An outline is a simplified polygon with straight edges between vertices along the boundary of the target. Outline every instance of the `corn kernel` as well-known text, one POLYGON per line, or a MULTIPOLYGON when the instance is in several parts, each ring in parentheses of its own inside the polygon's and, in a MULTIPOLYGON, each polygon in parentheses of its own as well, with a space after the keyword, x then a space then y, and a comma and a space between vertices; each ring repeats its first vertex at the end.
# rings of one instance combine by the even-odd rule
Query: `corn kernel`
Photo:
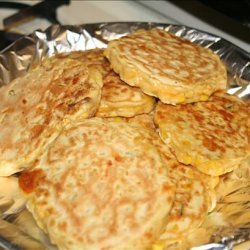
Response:
POLYGON ((188 155, 183 155, 183 157, 182 158, 185 163, 191 163, 192 161, 192 157, 188 155))
POLYGON ((152 245, 152 250, 163 250, 164 247, 163 243, 156 243, 152 245))
POLYGON ((114 120, 114 122, 122 122, 124 120, 120 117, 115 117, 114 120))
POLYGON ((209 96, 204 94, 202 96, 201 94, 200 100, 202 101, 206 101, 207 100, 209 96))

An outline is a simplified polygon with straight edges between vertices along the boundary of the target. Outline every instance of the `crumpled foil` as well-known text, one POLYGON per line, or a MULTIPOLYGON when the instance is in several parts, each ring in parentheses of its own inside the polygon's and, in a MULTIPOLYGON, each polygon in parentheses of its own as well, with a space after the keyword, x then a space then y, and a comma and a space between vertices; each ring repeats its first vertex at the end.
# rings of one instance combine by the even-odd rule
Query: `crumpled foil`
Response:
MULTIPOLYGON (((236 95, 246 101, 250 101, 250 54, 237 46, 222 38, 206 32, 184 26, 159 23, 123 22, 117 23, 104 23, 88 24, 73 26, 67 26, 53 25, 44 31, 39 30, 35 31, 31 34, 20 39, 5 49, 0 54, 0 86, 7 84, 12 80, 28 71, 31 66, 39 62, 45 57, 60 53, 78 50, 86 50, 96 48, 105 48, 110 40, 119 38, 138 29, 148 29, 156 27, 164 29, 177 35, 185 38, 204 47, 208 47, 221 57, 227 68, 229 78, 228 89, 228 93, 236 95)), ((239 243, 250 240, 250 228, 239 228, 232 231, 222 230, 215 235, 208 244, 192 248, 192 250, 230 250, 239 243)), ((20 248, 8 242, 0 236, 0 245, 6 249, 18 250, 20 248)))

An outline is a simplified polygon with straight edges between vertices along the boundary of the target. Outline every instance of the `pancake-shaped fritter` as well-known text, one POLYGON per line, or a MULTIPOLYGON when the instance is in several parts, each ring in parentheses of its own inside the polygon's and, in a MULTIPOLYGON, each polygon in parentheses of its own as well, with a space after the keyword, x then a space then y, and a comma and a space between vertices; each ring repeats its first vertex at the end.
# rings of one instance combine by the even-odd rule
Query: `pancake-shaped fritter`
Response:
POLYGON ((174 199, 174 186, 167 175, 167 170, 157 149, 146 137, 147 131, 124 122, 118 122, 96 118, 91 118, 79 123, 72 124, 65 129, 43 155, 39 162, 35 163, 33 168, 23 173, 18 180, 22 190, 28 194, 28 208, 32 213, 38 224, 49 236, 52 242, 62 250, 97 249, 121 250, 126 249, 147 249, 155 240, 161 232, 174 199))
POLYGON ((220 181, 218 186, 216 187, 216 191, 218 202, 216 207, 216 211, 221 214, 230 225, 235 228, 250 228, 250 156, 246 160, 241 163, 239 167, 231 172, 224 175, 220 177, 220 181))
POLYGON ((77 51, 69 53, 57 55, 60 57, 65 57, 81 61, 83 63, 86 65, 94 65, 99 68, 103 75, 103 84, 101 101, 98 110, 96 114, 97 117, 114 117, 118 116, 125 117, 132 117, 139 114, 148 113, 154 108, 155 98, 154 98, 143 93, 140 89, 135 87, 131 87, 121 80, 119 76, 112 70, 108 61, 103 54, 104 49, 92 49, 94 50, 82 51, 77 51))
POLYGON ((61 58, 68 58, 80 61, 86 66, 93 66, 98 69, 98 70, 103 76, 103 77, 109 73, 111 69, 110 65, 108 61, 104 56, 104 49, 90 49, 92 50, 78 51, 74 51, 67 53, 65 53, 57 54, 56 57, 61 58))
POLYGON ((181 164, 177 163, 176 165, 172 165, 169 169, 169 175, 172 181, 175 181, 176 185, 176 194, 174 203, 172 208, 168 217, 168 222, 164 232, 161 236, 161 240, 165 240, 168 244, 180 240, 191 232, 196 229, 202 224, 205 219, 207 215, 215 206, 216 202, 216 198, 215 194, 212 189, 208 186, 206 182, 209 178, 190 165, 188 166, 181 164))
POLYGON ((209 211, 214 210, 216 203, 216 196, 213 190, 214 186, 218 178, 209 176, 202 173, 195 168, 189 165, 187 166, 179 163, 166 144, 162 141, 157 133, 153 129, 152 123, 153 119, 151 115, 142 115, 138 117, 130 118, 128 122, 134 125, 141 126, 142 128, 146 128, 150 130, 150 140, 154 146, 156 146, 162 157, 168 170, 168 174, 171 179, 176 185, 175 194, 175 199, 172 207, 168 215, 166 225, 164 230, 160 237, 160 241, 164 242, 164 245, 168 246, 169 244, 173 244, 177 242, 201 225, 205 219, 209 211))
POLYGON ((216 197, 213 189, 214 177, 211 177, 202 173, 195 168, 189 165, 187 166, 179 163, 168 147, 159 137, 152 137, 152 142, 158 149, 161 153, 167 167, 169 176, 176 186, 175 193, 175 199, 173 205, 167 218, 167 222, 164 230, 159 240, 164 241, 165 245, 171 244, 180 240, 201 225, 205 219, 209 211, 213 210, 216 204, 216 197))
POLYGON ((226 69, 219 57, 208 48, 204 48, 191 42, 160 29, 154 29, 150 30, 140 30, 119 39, 109 42, 108 46, 104 53, 108 59, 114 71, 120 75, 121 79, 130 85, 140 87, 144 93, 157 97, 164 103, 171 104, 188 103, 207 100, 210 95, 217 90, 226 89, 227 79, 226 69))
POLYGON ((155 102, 155 98, 152 97, 145 94, 138 88, 130 86, 123 82, 115 72, 111 70, 108 75, 104 77, 103 81, 103 85, 101 101, 97 112, 95 116, 102 117, 113 117, 117 116, 128 117, 132 117, 139 114, 147 113, 151 112, 154 107, 155 102))
POLYGON ((249 141, 250 123, 249 109, 246 104, 237 97, 218 92, 213 95, 208 101, 175 106, 158 103, 155 114, 155 122, 159 128, 161 137, 172 149, 178 160, 185 164, 190 164, 196 167, 202 172, 209 175, 218 176, 231 171, 239 166, 239 165, 250 153, 250 145, 249 141))
POLYGON ((94 115, 100 102, 102 83, 102 76, 98 69, 90 65, 86 67, 80 61, 70 59, 53 57, 46 59, 38 66, 31 70, 23 76, 16 79, 9 84, 1 88, 0 95, 0 176, 7 176, 25 169, 30 162, 37 158, 44 149, 58 134, 64 125, 77 119, 90 117, 94 115))

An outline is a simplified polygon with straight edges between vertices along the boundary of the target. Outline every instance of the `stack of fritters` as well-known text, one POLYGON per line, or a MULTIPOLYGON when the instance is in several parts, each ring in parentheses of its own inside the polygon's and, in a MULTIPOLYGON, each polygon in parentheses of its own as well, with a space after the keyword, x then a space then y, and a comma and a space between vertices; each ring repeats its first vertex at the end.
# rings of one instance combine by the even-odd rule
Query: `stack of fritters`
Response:
POLYGON ((61 60, 61 58, 54 57, 46 60, 23 76, 16 79, 11 83, 3 87, 0 92, 0 160, 0 176, 6 176, 18 172, 26 168, 27 165, 38 158, 40 154, 57 136, 66 123, 83 118, 92 117, 95 113, 101 97, 102 79, 99 69, 91 65, 87 66, 76 60, 68 59, 61 60))
POLYGON ((47 59, 23 76, 2 88, 0 110, 0 175, 5 176, 22 171, 19 178, 19 185, 27 199, 27 207, 34 217, 37 223, 59 249, 66 250, 82 249, 86 250, 171 249, 183 249, 188 238, 198 230, 216 206, 215 188, 220 180, 219 176, 238 168, 250 153, 249 136, 250 127, 249 108, 244 102, 237 98, 224 93, 227 83, 225 66, 213 52, 159 29, 153 29, 148 31, 142 30, 110 42, 105 50, 97 49, 81 52, 63 54, 47 59))

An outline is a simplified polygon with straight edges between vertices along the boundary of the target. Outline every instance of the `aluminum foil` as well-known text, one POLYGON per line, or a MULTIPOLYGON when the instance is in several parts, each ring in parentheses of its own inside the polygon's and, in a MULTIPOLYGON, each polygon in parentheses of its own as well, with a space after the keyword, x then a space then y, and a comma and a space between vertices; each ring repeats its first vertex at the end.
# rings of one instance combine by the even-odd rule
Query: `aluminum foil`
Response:
MULTIPOLYGON (((200 45, 211 49, 220 56, 227 68, 229 78, 228 89, 228 93, 237 95, 245 101, 250 101, 250 54, 226 40, 222 38, 206 32, 184 26, 168 24, 156 23, 126 22, 118 23, 105 23, 87 24, 75 26, 67 26, 53 25, 44 31, 38 30, 29 35, 18 40, 0 53, 0 86, 7 84, 12 80, 28 71, 31 66, 41 61, 44 57, 51 56, 58 53, 67 52, 78 50, 86 50, 96 48, 105 48, 110 40, 116 39, 138 29, 149 29, 155 27, 161 28, 180 36, 200 45)), ((250 240, 250 228, 243 227, 232 230, 226 229, 216 233, 211 239, 209 244, 192 248, 192 250, 228 250, 233 249, 233 246, 245 241, 250 240)), ((16 250, 20 248, 7 241, 0 236, 0 248, 16 250)))

